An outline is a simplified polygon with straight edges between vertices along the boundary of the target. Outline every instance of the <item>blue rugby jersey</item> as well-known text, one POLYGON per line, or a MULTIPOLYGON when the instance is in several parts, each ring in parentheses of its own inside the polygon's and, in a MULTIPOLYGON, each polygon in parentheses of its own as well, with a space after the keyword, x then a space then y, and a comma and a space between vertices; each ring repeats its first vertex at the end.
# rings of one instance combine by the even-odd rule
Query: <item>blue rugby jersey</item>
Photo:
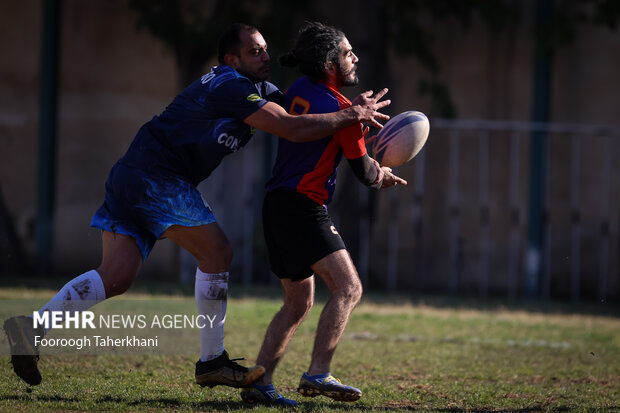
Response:
POLYGON ((142 126, 127 152, 119 162, 142 169, 151 173, 182 177, 195 185, 206 179, 219 164, 225 156, 237 151, 247 144, 255 130, 242 121, 259 109, 267 102, 266 97, 276 101, 282 94, 272 83, 264 82, 256 85, 229 66, 222 65, 214 67, 210 73, 206 74, 191 84, 176 97, 164 112, 142 126))
MULTIPOLYGON (((337 168, 343 154, 349 159, 356 159, 366 154, 366 149, 363 137, 361 124, 354 124, 334 134, 313 142, 295 143, 279 137, 277 155, 271 178, 266 185, 268 191, 279 189, 294 191, 304 194, 319 204, 326 204, 331 201, 335 187, 337 168)), ((285 92, 283 100, 285 109, 290 113, 299 115, 309 113, 330 113, 349 107, 352 103, 345 97, 332 85, 321 83, 317 83, 304 76, 295 81, 291 87, 285 92)))

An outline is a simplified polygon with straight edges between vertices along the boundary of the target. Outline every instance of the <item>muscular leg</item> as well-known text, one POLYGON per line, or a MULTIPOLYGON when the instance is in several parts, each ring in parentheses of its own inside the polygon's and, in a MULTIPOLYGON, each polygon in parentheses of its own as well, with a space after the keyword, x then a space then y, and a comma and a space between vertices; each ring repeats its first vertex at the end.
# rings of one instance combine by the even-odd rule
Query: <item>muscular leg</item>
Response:
POLYGON ((313 305, 314 291, 314 277, 294 282, 289 279, 282 279, 281 281, 284 291, 284 303, 282 307, 272 320, 266 332, 264 340, 257 360, 257 364, 264 366, 266 370, 265 375, 258 383, 264 385, 272 383, 272 377, 275 369, 285 351, 287 346, 300 324, 305 318, 313 305))
MULTIPOLYGON (((198 261, 200 269, 206 273, 228 272, 232 258, 232 249, 224 233, 217 223, 194 227, 185 227, 173 224, 163 235, 170 239, 191 253, 198 261)), ((103 231, 103 255, 101 265, 96 269, 104 284, 107 298, 124 293, 131 285, 135 279, 142 262, 142 257, 134 237, 103 231)))
MULTIPOLYGON (((103 231, 103 256, 101 264, 97 270, 91 270, 76 277, 64 285, 54 297, 39 310, 40 314, 47 311, 84 311, 109 297, 120 294, 127 290, 135 278, 142 261, 142 257, 133 237, 103 231)), ((37 350, 33 340, 35 335, 47 333, 48 329, 43 326, 35 331, 32 325, 32 320, 27 317, 22 316, 11 318, 5 322, 4 329, 11 339, 11 360, 15 373, 30 385, 38 385, 42 380, 38 365, 37 350)))
POLYGON ((213 223, 194 227, 187 227, 176 225, 171 226, 164 234, 164 236, 175 242, 193 255, 198 261, 198 265, 201 271, 205 273, 219 273, 228 272, 232 259, 232 248, 225 234, 216 222, 213 223))
POLYGON ((197 308, 199 314, 214 320, 214 324, 208 328, 201 328, 201 350, 200 361, 204 362, 215 359, 224 353, 224 330, 227 301, 229 270, 232 257, 232 249, 224 233, 216 222, 194 227, 172 226, 163 234, 192 254, 198 261, 195 285, 195 297, 197 308))
POLYGON ((83 311, 103 300, 124 293, 133 282, 142 263, 142 257, 134 238, 130 236, 103 231, 102 238, 102 262, 98 268, 87 272, 73 279, 67 283, 61 289, 39 312, 59 310, 64 311, 83 311))
POLYGON ((197 383, 202 386, 228 385, 234 387, 246 387, 253 383, 264 373, 264 369, 260 366, 245 368, 230 360, 224 349, 224 328, 227 302, 228 280, 230 264, 232 259, 232 249, 224 233, 216 222, 196 227, 172 226, 166 231, 164 235, 191 253, 198 260, 198 267, 196 275, 195 296, 198 313, 212 320, 215 315, 213 327, 209 326, 201 329, 201 354, 196 366, 195 378, 197 383))
POLYGON ((307 373, 313 375, 325 373, 330 371, 330 364, 337 345, 343 333, 352 310, 359 301, 362 295, 362 286, 354 265, 348 252, 343 249, 333 253, 315 263, 312 268, 325 282, 330 291, 331 295, 321 314, 317 329, 311 363, 307 373))
POLYGON ((136 243, 135 238, 127 235, 113 233, 108 231, 103 231, 102 240, 102 261, 97 270, 101 278, 104 285, 107 298, 122 294, 129 288, 135 279, 142 263, 142 256, 136 243))
POLYGON ((196 272, 195 291, 195 297, 198 313, 215 321, 212 327, 201 329, 201 350, 200 361, 204 362, 215 359, 224 353, 224 330, 227 301, 229 270, 232 257, 232 249, 224 233, 216 222, 205 225, 193 227, 172 226, 163 234, 191 253, 198 261, 198 268, 196 272))

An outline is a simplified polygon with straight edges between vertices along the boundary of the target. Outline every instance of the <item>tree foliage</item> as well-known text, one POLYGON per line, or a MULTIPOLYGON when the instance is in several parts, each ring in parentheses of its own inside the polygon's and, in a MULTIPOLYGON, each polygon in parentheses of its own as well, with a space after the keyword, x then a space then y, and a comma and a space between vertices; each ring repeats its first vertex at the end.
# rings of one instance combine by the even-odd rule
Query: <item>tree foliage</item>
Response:
POLYGON ((252 16, 247 1, 236 1, 216 0, 212 1, 190 0, 177 1, 169 0, 129 0, 129 7, 138 12, 137 28, 147 30, 164 44, 174 55, 178 72, 179 86, 184 87, 199 76, 206 62, 216 54, 216 46, 219 35, 231 22, 239 20, 252 24, 252 16))
MULTIPOLYGON (((237 21, 258 26, 275 50, 285 50, 303 20, 322 19, 317 10, 317 2, 295 2, 288 0, 168 0, 128 0, 130 7, 138 13, 137 27, 148 31, 166 45, 174 55, 179 75, 179 86, 184 87, 200 75, 207 61, 215 56, 219 34, 231 23, 237 21)), ((450 20, 456 21, 464 32, 481 23, 497 35, 526 21, 523 11, 531 12, 532 8, 517 0, 388 0, 375 2, 377 12, 386 23, 388 45, 399 55, 413 57, 424 72, 418 90, 420 94, 429 96, 433 105, 432 112, 442 117, 454 117, 458 115, 449 90, 442 78, 441 67, 435 50, 439 24, 450 20)), ((551 53, 574 42, 580 30, 587 26, 594 26, 616 31, 620 14, 620 0, 535 0, 540 1, 553 1, 553 16, 547 23, 533 28, 533 42, 551 53)))
POLYGON ((499 32, 511 25, 517 23, 519 18, 516 8, 512 6, 510 1, 492 0, 463 0, 459 1, 443 0, 394 0, 383 3, 385 18, 390 22, 388 36, 390 42, 396 53, 402 56, 413 56, 425 73, 420 81, 418 90, 420 94, 429 96, 433 105, 432 112, 440 116, 450 118, 457 117, 457 110, 450 96, 449 89, 441 79, 441 66, 436 54, 435 45, 437 34, 437 23, 453 20, 457 21, 464 31, 469 30, 475 23, 476 19, 480 19, 494 32, 499 32))
MULTIPOLYGON (((521 24, 526 20, 523 11, 533 12, 532 7, 524 7, 521 2, 513 0, 392 0, 382 3, 384 17, 389 23, 389 40, 397 54, 414 57, 418 63, 427 73, 420 81, 419 90, 420 94, 430 96, 433 103, 433 111, 442 117, 457 117, 457 112, 450 96, 449 90, 441 78, 441 66, 434 50, 437 33, 437 27, 433 24, 455 19, 464 31, 470 30, 475 23, 482 22, 493 33, 497 35, 511 27, 521 24)), ((615 31, 620 17, 620 2, 616 0, 535 0, 552 2, 553 14, 548 21, 534 27, 532 41, 548 53, 552 53, 573 43, 582 29, 587 26, 599 27, 615 31)))
POLYGON ((293 31, 293 25, 304 15, 313 15, 311 3, 298 4, 287 0, 260 1, 240 0, 233 1, 227 0, 129 0, 129 7, 138 13, 136 25, 138 29, 145 29, 162 42, 174 55, 179 77, 179 88, 184 87, 201 75, 206 63, 217 54, 217 44, 220 34, 235 21, 259 27, 270 44, 282 45, 293 31))

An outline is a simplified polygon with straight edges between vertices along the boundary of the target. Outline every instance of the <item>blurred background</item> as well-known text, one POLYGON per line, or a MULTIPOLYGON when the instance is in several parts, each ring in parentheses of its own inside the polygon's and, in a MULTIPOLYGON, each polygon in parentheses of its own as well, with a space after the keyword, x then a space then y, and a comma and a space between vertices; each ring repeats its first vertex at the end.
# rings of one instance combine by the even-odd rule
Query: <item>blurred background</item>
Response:
MULTIPOLYGON (((410 185, 376 193, 358 183, 344 162, 339 171, 337 192, 330 211, 353 257, 366 289, 411 294, 439 293, 486 297, 561 299, 580 301, 618 300, 620 293, 620 189, 618 160, 620 153, 620 35, 617 30, 620 13, 620 3, 612 0, 317 0, 312 2, 223 0, 2 0, 0 8, 0 276, 6 280, 36 275, 57 276, 67 280, 100 264, 101 234, 88 223, 103 199, 105 178, 113 163, 122 156, 140 126, 162 111, 178 92, 216 64, 217 37, 231 22, 240 21, 257 26, 268 42, 273 63, 271 80, 284 90, 298 75, 297 71, 278 67, 277 57, 289 49, 303 20, 320 20, 344 30, 359 58, 360 87, 343 90, 350 99, 367 89, 390 88, 388 114, 394 115, 407 110, 422 110, 431 120, 431 133, 423 152, 397 171, 410 185)), ((277 138, 259 132, 243 150, 229 157, 200 188, 234 247, 232 281, 243 285, 278 283, 269 271, 260 218, 264 185, 270 174, 277 138)), ((195 264, 170 241, 160 241, 140 272, 140 278, 193 283, 195 264)))

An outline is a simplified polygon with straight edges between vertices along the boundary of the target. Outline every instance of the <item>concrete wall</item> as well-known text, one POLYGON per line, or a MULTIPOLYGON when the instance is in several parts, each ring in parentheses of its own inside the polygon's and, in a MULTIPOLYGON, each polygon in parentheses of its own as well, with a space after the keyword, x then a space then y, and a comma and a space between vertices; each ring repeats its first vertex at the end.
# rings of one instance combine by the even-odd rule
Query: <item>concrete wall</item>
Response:
MULTIPOLYGON (((93 213, 103 199, 105 178, 111 165, 123 154, 141 124, 163 110, 177 92, 175 67, 171 54, 147 32, 135 30, 136 15, 127 6, 126 0, 94 1, 66 0, 62 1, 61 66, 54 256, 56 271, 69 275, 96 267, 100 258, 100 233, 88 226, 93 213)), ((34 222, 36 203, 36 181, 41 1, 4 0, 0 8, 0 187, 26 249, 34 253, 34 222)), ((496 35, 476 20, 466 32, 454 21, 426 22, 438 35, 434 48, 443 67, 439 77, 448 85, 461 118, 529 120, 531 112, 532 71, 532 3, 521 2, 523 25, 496 35)), ((582 29, 575 43, 559 51, 553 60, 552 121, 597 124, 618 124, 620 87, 616 68, 620 67, 620 34, 597 28, 582 29)), ((391 87, 392 114, 415 108, 433 116, 429 99, 420 97, 417 84, 421 76, 429 76, 419 69, 413 59, 396 55, 386 43, 387 62, 373 59, 373 24, 377 17, 358 8, 355 1, 345 1, 338 15, 331 16, 331 23, 343 28, 361 58, 360 73, 374 73, 372 81, 362 78, 362 87, 345 91, 351 98, 365 86, 376 88, 384 82, 391 87)), ((446 222, 443 212, 446 204, 447 161, 448 139, 431 135, 426 151, 428 168, 424 211, 429 238, 429 257, 441 258, 446 222)), ((260 137, 247 148, 251 155, 236 155, 224 162, 228 178, 216 176, 217 182, 201 187, 224 194, 229 187, 257 216, 260 206, 265 145, 260 137), (252 182, 230 187, 226 180, 238 177, 243 163, 252 162, 252 182), (247 191, 259 192, 249 197, 247 191)), ((508 175, 505 140, 491 143, 491 203, 496 211, 508 205, 508 195, 503 186, 508 175)), ((464 210, 477 215, 477 178, 473 172, 478 163, 476 147, 463 144, 462 149, 463 174, 461 191, 464 210)), ((158 244, 142 273, 155 277, 176 276, 178 261, 176 249, 167 240, 158 244)), ((380 243, 393 198, 382 193, 374 199, 378 213, 373 222, 375 243, 380 243)), ((239 217, 229 217, 228 204, 206 198, 223 212, 223 223, 232 240, 240 239, 245 230, 239 217)), ((562 176, 554 176, 552 201, 561 212, 569 193, 562 176)), ((558 140, 553 149, 554 163, 568 162, 568 148, 558 140)), ((584 203, 595 203, 601 192, 587 184, 582 194, 584 203)), ((601 149, 595 145, 584 148, 584 158, 595 165, 601 149)), ((522 143, 523 174, 521 193, 526 195, 527 140, 522 143)), ((350 205, 336 198, 333 213, 345 216, 350 205)), ((411 183, 416 178, 413 163, 400 171, 411 183)), ((583 182, 595 182, 597 170, 583 170, 583 182)), ((474 221, 467 221, 463 231, 475 234, 478 230, 474 221)), ((508 221, 506 217, 498 217, 495 225, 504 233, 508 221)), ((411 234, 402 238, 402 249, 411 248, 411 234)), ((412 198, 412 192, 399 191, 398 197, 412 198)), ((410 211, 402 210, 403 221, 408 219, 410 211)), ((351 182, 344 170, 341 182, 351 182)), ((554 225, 565 226, 564 217, 554 225)), ((615 190, 612 205, 618 204, 615 190)), ((614 165, 613 176, 617 176, 618 166, 614 165)), ((618 152, 618 143, 614 141, 613 150, 618 152)), ((382 272, 382 263, 373 271, 382 272)), ((235 266, 242 252, 237 251, 235 266)), ((521 202, 525 212, 525 195, 521 202)))

